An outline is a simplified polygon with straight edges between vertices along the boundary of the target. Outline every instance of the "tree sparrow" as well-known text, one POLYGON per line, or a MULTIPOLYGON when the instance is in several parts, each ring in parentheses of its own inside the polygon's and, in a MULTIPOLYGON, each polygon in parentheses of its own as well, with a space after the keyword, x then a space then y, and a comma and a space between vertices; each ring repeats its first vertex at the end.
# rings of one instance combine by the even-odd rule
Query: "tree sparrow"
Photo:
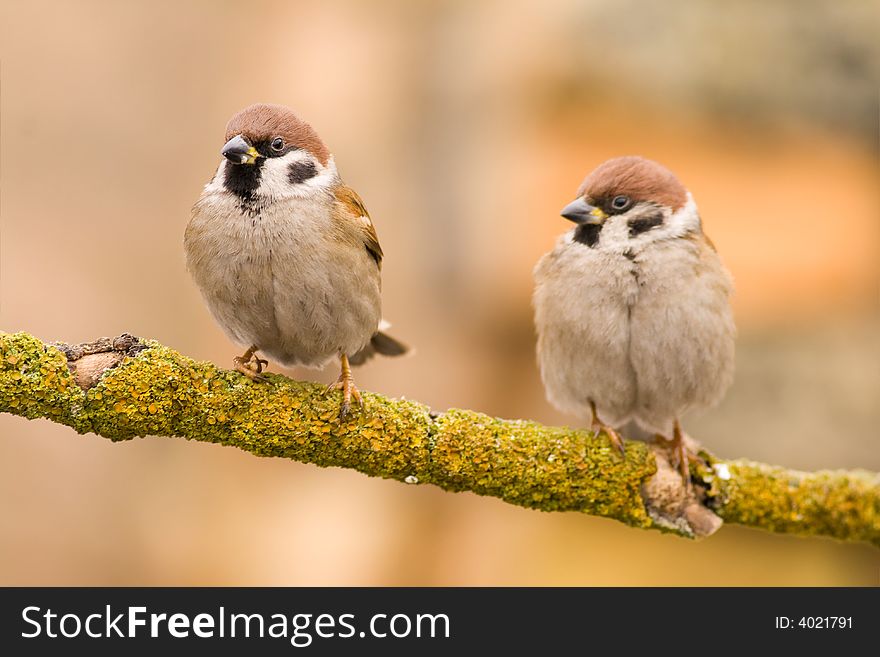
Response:
POLYGON ((618 450, 624 448, 616 429, 630 420, 669 443, 686 484, 689 484, 688 456, 678 419, 689 409, 711 406, 720 400, 733 378, 735 328, 729 304, 732 280, 703 229, 694 199, 669 169, 642 157, 620 157, 606 161, 585 178, 574 200, 560 214, 577 226, 559 238, 553 250, 542 257, 534 271, 536 285, 533 298, 538 339, 537 355, 548 400, 558 409, 590 419, 593 431, 604 431, 618 450))
POLYGON ((255 104, 236 114, 227 125, 221 164, 193 209, 184 240, 188 268, 216 320, 232 340, 248 349, 233 361, 237 370, 255 381, 263 381, 262 368, 269 363, 255 355, 258 351, 288 366, 322 367, 335 356, 341 360, 341 375, 328 389, 342 389, 341 418, 349 412, 352 397, 362 405, 361 395, 353 383, 350 366, 360 364, 376 353, 392 356, 405 353, 408 348, 385 333, 380 323, 380 271, 383 254, 373 225, 360 197, 340 180, 333 157, 314 129, 283 105, 255 104))

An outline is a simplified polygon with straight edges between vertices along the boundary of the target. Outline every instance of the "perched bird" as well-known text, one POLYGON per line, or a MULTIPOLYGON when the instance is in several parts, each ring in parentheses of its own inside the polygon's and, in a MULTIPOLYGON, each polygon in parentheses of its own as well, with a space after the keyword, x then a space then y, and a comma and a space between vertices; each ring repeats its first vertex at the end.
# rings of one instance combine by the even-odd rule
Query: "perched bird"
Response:
POLYGON ((665 441, 689 486, 688 457, 679 421, 687 410, 711 406, 720 400, 733 379, 735 328, 729 303, 733 282, 702 226, 694 199, 673 173, 656 162, 633 156, 607 160, 585 178, 574 200, 560 212, 577 226, 559 238, 553 250, 542 257, 535 268, 534 310, 538 336, 537 355, 548 400, 560 410, 590 419, 593 431, 603 431, 621 451, 623 442, 615 429, 631 421, 665 441))
POLYGON ((285 106, 257 103, 236 114, 227 125, 221 164, 195 204, 184 240, 188 268, 215 319, 233 341, 247 348, 243 355, 234 359, 235 368, 256 382, 265 380, 261 373, 267 361, 257 356, 257 351, 287 366, 321 367, 336 356, 341 361, 341 373, 330 389, 342 389, 341 417, 349 412, 352 397, 362 405, 361 395, 353 383, 350 366, 360 364, 376 353, 392 356, 406 353, 407 347, 385 333, 380 325, 380 272, 383 255, 372 221, 357 193, 341 181, 333 157, 314 129, 285 106))

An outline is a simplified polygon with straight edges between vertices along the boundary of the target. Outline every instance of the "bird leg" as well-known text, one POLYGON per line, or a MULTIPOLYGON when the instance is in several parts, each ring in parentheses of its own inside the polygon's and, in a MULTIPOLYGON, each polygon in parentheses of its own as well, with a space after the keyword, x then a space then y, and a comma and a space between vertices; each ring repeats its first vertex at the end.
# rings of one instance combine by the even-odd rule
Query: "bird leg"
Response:
POLYGON ((699 456, 693 454, 688 450, 679 421, 676 417, 673 422, 673 436, 671 440, 657 433, 657 438, 661 440, 665 443, 670 454, 670 461, 674 467, 678 467, 687 490, 691 489, 691 482, 689 466, 691 462, 698 462, 701 460, 699 456))
POLYGON ((343 421, 350 411, 352 398, 353 397, 362 409, 364 405, 360 392, 354 384, 351 369, 347 355, 341 352, 340 356, 341 368, 341 372, 336 381, 327 388, 327 393, 331 390, 337 389, 342 391, 343 399, 340 409, 339 415, 339 419, 343 421))
POLYGON ((683 439, 681 428, 677 417, 673 423, 673 438, 671 447, 677 458, 679 470, 685 483, 686 488, 690 487, 689 455, 686 444, 683 439))
POLYGON ((243 374, 253 381, 258 382, 263 382, 268 381, 266 377, 261 375, 264 365, 268 366, 268 361, 260 358, 255 354, 258 348, 256 345, 252 345, 242 356, 235 357, 233 360, 235 370, 243 374))
POLYGON ((597 436, 600 432, 604 432, 610 440, 613 446, 625 457, 625 448, 623 440, 616 430, 602 422, 598 416, 595 403, 591 399, 589 402, 592 414, 591 429, 597 436))

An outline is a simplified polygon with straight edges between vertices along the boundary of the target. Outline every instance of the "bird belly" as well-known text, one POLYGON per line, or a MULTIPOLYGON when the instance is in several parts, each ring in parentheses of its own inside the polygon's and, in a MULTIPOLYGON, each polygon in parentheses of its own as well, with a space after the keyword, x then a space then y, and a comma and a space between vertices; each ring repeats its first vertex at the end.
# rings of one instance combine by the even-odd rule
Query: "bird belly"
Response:
POLYGON ((324 243, 318 248, 307 243, 286 241, 273 256, 275 315, 280 337, 277 342, 264 348, 265 353, 286 364, 319 367, 341 353, 352 355, 364 348, 378 329, 381 317, 380 284, 378 268, 365 249, 324 243))
POLYGON ((595 402, 600 419, 610 425, 619 426, 630 418, 636 395, 635 376, 629 360, 629 304, 635 289, 628 262, 623 258, 586 249, 557 249, 539 261, 536 272, 540 271, 534 297, 535 317, 538 336, 538 360, 548 400, 560 410, 574 414, 586 420, 590 418, 590 401, 595 402))
POLYGON ((732 381, 735 331, 728 299, 731 292, 731 280, 714 251, 697 248, 682 248, 682 240, 652 244, 639 258, 639 294, 631 310, 630 333, 630 359, 637 379, 637 397, 633 417, 645 430, 671 436, 672 421, 690 409, 708 407, 718 401, 732 381))

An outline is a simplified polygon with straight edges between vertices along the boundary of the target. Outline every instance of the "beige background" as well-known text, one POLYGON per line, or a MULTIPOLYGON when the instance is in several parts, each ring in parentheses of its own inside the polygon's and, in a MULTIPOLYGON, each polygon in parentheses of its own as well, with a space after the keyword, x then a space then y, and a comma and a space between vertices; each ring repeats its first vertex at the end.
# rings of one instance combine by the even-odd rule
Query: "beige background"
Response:
MULTIPOLYGON (((256 100, 289 104, 314 124, 335 154, 341 173, 365 198, 385 248, 384 313, 418 352, 412 358, 374 362, 356 373, 362 388, 421 400, 439 409, 455 406, 558 424, 576 422, 545 403, 534 361, 530 303, 532 265, 568 225, 557 215, 588 171, 609 156, 639 152, 674 168, 698 200, 706 227, 737 281, 738 377, 721 406, 686 422, 686 428, 715 452, 801 468, 880 468, 880 357, 877 90, 878 77, 877 4, 856 1, 768 3, 634 2, 13 2, 2 0, 0 119, 0 330, 26 330, 46 340, 84 341, 125 331, 159 340, 195 357, 227 365, 236 351, 211 320, 184 268, 181 240, 191 205, 217 165, 226 119, 256 100)), ((731 526, 699 544, 576 514, 540 514, 469 494, 452 494, 277 460, 261 460, 230 448, 153 438, 116 444, 45 422, 2 416, 0 420, 0 584, 327 584, 878 585, 880 553, 865 546, 776 536, 731 526)), ((329 382, 335 373, 296 371, 290 374, 329 382)))

